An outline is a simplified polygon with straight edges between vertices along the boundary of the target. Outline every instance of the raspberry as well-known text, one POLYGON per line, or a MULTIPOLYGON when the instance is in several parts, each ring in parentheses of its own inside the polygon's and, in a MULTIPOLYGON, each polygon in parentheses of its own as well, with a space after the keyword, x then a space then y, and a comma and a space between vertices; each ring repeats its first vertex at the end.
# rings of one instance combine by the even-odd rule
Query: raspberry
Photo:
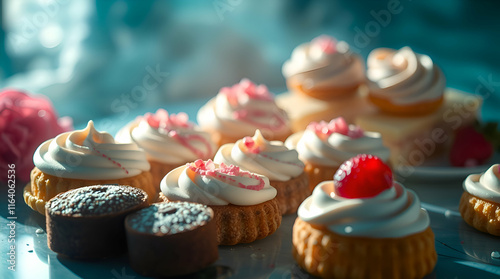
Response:
POLYGON ((334 176, 334 185, 336 195, 346 198, 368 198, 376 196, 383 191, 392 187, 393 181, 392 171, 381 159, 373 155, 361 154, 346 161, 340 166, 334 176))

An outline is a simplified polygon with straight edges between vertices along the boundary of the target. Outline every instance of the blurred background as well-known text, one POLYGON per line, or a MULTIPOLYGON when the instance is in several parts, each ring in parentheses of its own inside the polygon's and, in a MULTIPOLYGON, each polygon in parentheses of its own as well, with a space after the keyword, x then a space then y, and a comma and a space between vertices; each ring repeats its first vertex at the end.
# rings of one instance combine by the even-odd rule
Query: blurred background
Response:
MULTIPOLYGON (((281 71, 282 63, 288 59, 294 47, 321 34, 328 34, 346 42, 365 58, 372 49, 379 47, 399 48, 408 44, 417 52, 427 54, 444 70, 448 86, 485 97, 482 116, 485 121, 500 120, 498 109, 500 102, 500 22, 498 1, 447 0, 437 1, 414 1, 408 0, 360 1, 238 0, 164 1, 18 0, 0 0, 2 29, 0 33, 0 87, 15 87, 46 95, 51 99, 60 115, 72 117, 77 128, 91 119, 114 119, 120 121, 128 121, 140 113, 164 106, 183 108, 174 104, 201 104, 216 94, 221 87, 234 84, 244 77, 266 85, 276 94, 287 90, 281 71)), ((114 130, 113 121, 108 121, 107 128, 114 130)))

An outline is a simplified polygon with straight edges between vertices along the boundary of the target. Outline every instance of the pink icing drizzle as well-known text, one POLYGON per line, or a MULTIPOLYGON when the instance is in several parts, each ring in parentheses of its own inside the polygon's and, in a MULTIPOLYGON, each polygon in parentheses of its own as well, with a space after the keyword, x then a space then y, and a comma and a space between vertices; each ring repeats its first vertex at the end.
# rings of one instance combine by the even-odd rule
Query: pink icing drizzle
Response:
POLYGON ((200 135, 193 134, 184 136, 179 134, 175 129, 180 128, 185 128, 192 129, 194 126, 194 124, 190 122, 187 113, 169 114, 165 109, 158 109, 155 114, 147 113, 145 114, 144 118, 151 127, 158 130, 163 130, 167 132, 170 137, 178 141, 182 145, 186 147, 198 157, 203 159, 211 156, 213 150, 209 141, 200 135), (208 152, 204 153, 200 150, 194 147, 194 145, 190 143, 192 141, 200 141, 206 148, 208 152))
MULTIPOLYGON (((242 79, 239 83, 229 87, 223 87, 219 93, 225 95, 232 107, 238 107, 241 100, 249 99, 252 100, 260 100, 273 102, 274 98, 265 85, 257 85, 248 79, 242 79)), ((233 114, 233 117, 238 120, 244 121, 258 127, 266 129, 280 129, 287 124, 278 112, 275 111, 271 112, 263 110, 249 110, 245 108, 236 110, 233 114), (252 118, 266 118, 270 120, 265 124, 252 120, 252 118)))
POLYGON ((263 179, 257 175, 247 171, 243 171, 238 167, 234 165, 230 165, 228 166, 222 163, 217 167, 210 159, 206 161, 199 159, 194 162, 187 164, 187 167, 194 172, 204 176, 208 176, 215 177, 229 184, 235 185, 241 188, 246 189, 258 191, 264 189, 265 183, 263 179), (236 181, 232 176, 238 177, 245 177, 257 180, 259 183, 256 185, 246 185, 236 181))
POLYGON ((193 134, 184 136, 180 135, 177 131, 170 131, 168 134, 170 137, 178 141, 179 143, 187 148, 197 156, 197 157, 202 158, 209 158, 213 151, 211 145, 208 140, 203 137, 204 136, 193 134), (198 141, 202 142, 205 146, 208 152, 204 153, 200 150, 194 147, 195 146, 189 143, 192 141, 198 141))
POLYGON ((333 119, 328 123, 324 121, 316 122, 311 122, 306 128, 313 131, 322 138, 325 138, 329 136, 334 133, 338 133, 349 137, 353 139, 360 138, 364 136, 363 130, 357 126, 349 126, 343 117, 340 117, 333 119))
POLYGON ((273 112, 269 112, 262 110, 258 110, 250 111, 246 109, 240 109, 242 110, 235 111, 233 115, 235 119, 244 121, 250 123, 255 126, 260 127, 264 129, 281 129, 286 124, 282 117, 277 113, 273 112), (266 124, 251 120, 254 117, 263 117, 270 114, 268 124, 266 124))
POLYGON ((333 38, 329 36, 325 35, 321 35, 312 40, 312 44, 318 46, 324 53, 328 54, 332 54, 336 52, 337 51, 336 46, 336 40, 333 38))
POLYGON ((103 157, 106 158, 114 164, 118 166, 120 168, 126 172, 126 174, 129 174, 129 171, 119 163, 116 161, 112 159, 108 156, 98 150, 94 147, 91 148, 95 151, 95 152, 99 154, 103 157))

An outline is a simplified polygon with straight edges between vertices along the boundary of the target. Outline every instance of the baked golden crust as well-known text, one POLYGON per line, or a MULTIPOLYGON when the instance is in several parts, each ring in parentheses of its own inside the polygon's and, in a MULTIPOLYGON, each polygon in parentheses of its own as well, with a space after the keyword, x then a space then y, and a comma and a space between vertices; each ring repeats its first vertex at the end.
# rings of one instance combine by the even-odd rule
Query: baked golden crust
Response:
POLYGON ((361 237, 343 236, 315 226, 297 218, 293 227, 293 255, 300 266, 313 275, 325 278, 421 278, 427 274, 431 273, 437 261, 437 254, 435 250, 434 235, 430 227, 424 231, 404 237, 379 239, 361 237))
POLYGON ((326 181, 333 180, 334 175, 337 170, 340 166, 322 166, 313 164, 309 162, 303 162, 305 163, 305 167, 304 171, 308 174, 309 178, 309 188, 311 192, 312 192, 317 185, 321 182, 326 181))
POLYGON ((246 206, 230 205, 214 206, 209 206, 213 209, 217 227, 217 232, 219 245, 234 245, 240 243, 249 243, 259 239, 265 238, 275 232, 280 226, 282 217, 276 197, 271 200, 256 205, 246 206))
POLYGON ((277 192, 277 196, 276 196, 279 206, 282 215, 296 212, 301 203, 309 196, 312 194, 309 188, 309 181, 308 174, 304 171, 302 174, 295 178, 293 178, 287 181, 270 181, 270 185, 276 188, 277 192))
POLYGON ((114 184, 123 185, 127 185, 139 188, 145 191, 148 195, 148 203, 152 203, 156 201, 160 190, 158 185, 154 185, 151 173, 148 171, 132 177, 112 180, 96 180, 72 179, 59 177, 47 174, 35 167, 31 173, 31 181, 25 186, 23 195, 26 204, 36 211, 37 211, 45 216, 45 203, 53 197, 60 193, 85 186, 114 184))
POLYGON ((179 164, 170 164, 158 162, 156 161, 148 160, 151 166, 150 171, 152 175, 153 183, 158 189, 161 181, 167 173, 176 168, 189 162, 187 162, 179 164))
POLYGON ((465 190, 461 197, 459 205, 459 210, 463 219, 466 223, 480 231, 488 233, 496 236, 500 236, 500 204, 485 200, 471 194, 466 191, 465 190))
POLYGON ((392 103, 389 99, 383 98, 370 93, 368 96, 369 100, 378 107, 382 111, 389 114, 400 116, 420 116, 427 115, 436 111, 440 108, 444 101, 444 95, 434 100, 421 102, 421 103, 405 105, 397 104, 392 103))
POLYGON ((355 84, 351 86, 347 87, 339 87, 319 88, 309 89, 303 86, 303 84, 296 80, 292 77, 287 79, 287 86, 291 91, 306 95, 317 99, 324 100, 331 100, 337 98, 342 98, 356 93, 361 83, 355 84))

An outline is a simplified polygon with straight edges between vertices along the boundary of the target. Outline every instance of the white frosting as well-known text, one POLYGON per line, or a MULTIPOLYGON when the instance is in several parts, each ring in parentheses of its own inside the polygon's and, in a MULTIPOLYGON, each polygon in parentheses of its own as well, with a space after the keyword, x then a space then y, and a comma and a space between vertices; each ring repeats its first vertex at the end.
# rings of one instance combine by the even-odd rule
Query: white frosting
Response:
POLYGON ((105 132, 99 132, 95 129, 92 121, 89 121, 85 129, 60 134, 53 139, 48 140, 41 144, 35 152, 33 160, 36 167, 46 174, 67 178, 96 180, 107 179, 117 179, 135 176, 145 171, 149 171, 150 167, 143 150, 134 143, 122 144, 124 143, 116 143, 113 137, 109 134, 105 132))
POLYGON ((402 237, 423 231, 429 227, 430 221, 427 212, 421 208, 419 198, 412 190, 408 190, 399 183, 395 182, 392 187, 371 198, 357 199, 348 199, 337 196, 334 191, 333 181, 324 181, 313 190, 313 194, 302 203, 298 210, 298 216, 303 220, 312 224, 324 226, 331 231, 341 235, 347 235, 377 238, 387 238, 402 237))
POLYGON ((302 174, 304 170, 304 164, 299 160, 297 151, 286 147, 283 142, 277 141, 267 141, 262 135, 258 129, 252 138, 247 138, 239 140, 235 143, 226 144, 221 147, 215 155, 214 162, 219 163, 224 163, 228 165, 236 165, 248 171, 261 174, 267 177, 271 180, 283 181, 287 181, 302 174), (248 148, 249 140, 253 145, 248 148))
POLYGON ((441 69, 433 63, 432 59, 428 56, 414 53, 410 47, 404 47, 399 50, 384 48, 375 49, 369 54, 367 64, 368 68, 367 73, 371 93, 380 97, 385 98, 396 104, 410 104, 425 101, 429 101, 437 99, 443 95, 446 81, 441 69))
MULTIPOLYGON (((273 99, 262 99, 251 97, 244 93, 234 93, 238 97, 230 100, 227 95, 220 92, 198 110, 197 119, 198 123, 203 129, 215 131, 221 131, 229 136, 236 137, 254 134, 256 129, 260 129, 263 134, 269 138, 278 137, 290 133, 290 123, 286 112, 277 106, 273 99)), ((243 89, 230 89, 236 91, 243 89)), ((247 81, 243 80, 240 84, 247 81)))
POLYGON ((115 138, 117 142, 128 143, 135 143, 146 152, 148 160, 160 162, 168 164, 183 164, 187 162, 191 162, 197 159, 211 159, 216 151, 216 146, 212 141, 209 134, 196 127, 175 127, 171 130, 167 130, 160 128, 154 128, 144 119, 136 119, 121 129, 117 134, 115 138))
POLYGON ((336 44, 336 50, 332 53, 325 52, 313 42, 304 43, 300 45, 293 50, 290 60, 286 61, 283 66, 282 71, 285 78, 293 77, 299 79, 301 84, 308 89, 315 88, 344 87, 354 86, 364 82, 364 65, 361 58, 350 50, 348 44, 342 41, 336 44))
MULTIPOLYGON (((237 186, 240 183, 247 185, 256 185, 259 183, 258 179, 249 177, 239 176, 216 172, 216 175, 202 175, 192 170, 186 165, 175 169, 167 174, 160 183, 161 192, 170 200, 175 201, 187 201, 196 202, 208 205, 226 205, 231 204, 245 206, 254 205, 271 200, 275 197, 277 193, 276 189, 270 186, 268 177, 255 174, 253 175, 263 180, 264 186, 261 190, 248 189, 237 186)), ((219 168, 218 163, 214 167, 219 168)))
POLYGON ((385 162, 388 161, 390 152, 388 148, 383 145, 381 135, 374 132, 363 132, 363 136, 359 138, 351 138, 345 135, 337 133, 333 133, 324 139, 320 137, 312 130, 306 129, 305 131, 296 133, 292 135, 285 141, 285 145, 291 149, 295 149, 298 151, 300 160, 310 162, 314 164, 327 166, 338 167, 345 161, 359 154, 370 154, 378 157, 385 162))
POLYGON ((484 174, 473 174, 468 176, 464 182, 463 185, 464 190, 471 194, 480 198, 486 200, 497 203, 500 203, 500 189, 499 168, 499 164, 493 164, 484 174))

